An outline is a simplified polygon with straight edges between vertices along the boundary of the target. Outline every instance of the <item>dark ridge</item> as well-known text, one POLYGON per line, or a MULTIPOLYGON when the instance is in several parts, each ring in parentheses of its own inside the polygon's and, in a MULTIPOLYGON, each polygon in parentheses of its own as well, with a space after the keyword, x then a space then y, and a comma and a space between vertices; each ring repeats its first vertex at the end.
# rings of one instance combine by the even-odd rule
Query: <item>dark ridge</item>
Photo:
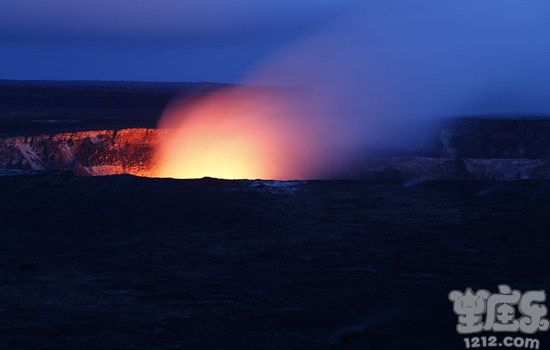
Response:
POLYGON ((66 132, 103 129, 115 129, 141 127, 149 128, 155 127, 165 107, 176 95, 190 99, 198 98, 214 91, 228 87, 228 84, 208 83, 176 83, 130 82, 70 81, 32 81, 0 80, 0 136, 33 135, 44 133, 66 132))

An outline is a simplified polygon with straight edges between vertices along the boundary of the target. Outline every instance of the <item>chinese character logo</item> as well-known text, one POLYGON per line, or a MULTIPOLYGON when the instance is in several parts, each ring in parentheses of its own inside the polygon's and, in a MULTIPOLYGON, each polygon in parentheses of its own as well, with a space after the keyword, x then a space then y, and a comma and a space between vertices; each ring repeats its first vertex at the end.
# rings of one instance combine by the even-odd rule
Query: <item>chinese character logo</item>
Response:
POLYGON ((453 310, 458 316, 457 332, 461 334, 471 334, 483 331, 506 332, 520 332, 528 334, 532 334, 538 331, 547 331, 550 325, 548 319, 544 318, 547 314, 547 307, 543 304, 547 298, 544 290, 536 291, 528 291, 522 294, 519 290, 513 290, 507 285, 498 285, 499 293, 493 294, 486 290, 479 290, 474 293, 471 288, 467 288, 465 292, 453 291, 449 292, 449 299, 453 304, 453 310), (521 316, 517 318, 516 306, 521 316))

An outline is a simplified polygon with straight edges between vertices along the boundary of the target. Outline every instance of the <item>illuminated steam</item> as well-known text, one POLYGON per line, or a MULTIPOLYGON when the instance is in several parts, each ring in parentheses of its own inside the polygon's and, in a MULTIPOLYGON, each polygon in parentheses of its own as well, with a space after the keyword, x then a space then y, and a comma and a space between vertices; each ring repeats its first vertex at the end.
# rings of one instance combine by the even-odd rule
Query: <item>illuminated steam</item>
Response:
POLYGON ((394 1, 368 1, 344 22, 286 47, 251 72, 242 82, 248 87, 236 87, 207 97, 190 105, 176 102, 166 111, 160 126, 177 129, 177 136, 165 141, 159 149, 161 164, 159 175, 179 178, 198 177, 295 179, 322 178, 360 153, 365 155, 384 150, 416 147, 436 119, 461 115, 541 115, 550 113, 550 2, 532 0, 394 1))
POLYGON ((304 178, 312 176, 312 172, 324 159, 325 147, 317 144, 321 137, 316 127, 307 125, 308 118, 301 118, 305 114, 300 114, 300 104, 296 97, 284 92, 263 88, 236 87, 225 91, 215 93, 193 104, 174 105, 164 113, 161 128, 177 129, 175 133, 161 143, 159 150, 160 164, 159 175, 178 178, 198 178, 208 176, 230 179, 248 178, 281 179, 304 178))

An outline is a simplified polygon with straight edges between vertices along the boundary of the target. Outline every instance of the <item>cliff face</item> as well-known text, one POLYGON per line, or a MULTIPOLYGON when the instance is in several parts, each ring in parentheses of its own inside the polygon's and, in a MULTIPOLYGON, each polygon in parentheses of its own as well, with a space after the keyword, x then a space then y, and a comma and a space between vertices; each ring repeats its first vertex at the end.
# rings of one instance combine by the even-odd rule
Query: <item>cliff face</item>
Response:
POLYGON ((34 136, 7 137, 0 139, 0 168, 11 169, 40 170, 68 170, 80 175, 96 175, 129 174, 143 176, 154 176, 155 164, 155 150, 161 137, 170 131, 155 129, 124 129, 122 130, 111 130, 91 131, 34 136))
POLYGON ((358 172, 349 177, 354 177, 408 179, 418 179, 422 180, 441 179, 449 180, 462 179, 489 180, 501 180, 550 179, 550 162, 545 159, 507 159, 503 158, 491 159, 465 158, 427 157, 415 156, 417 157, 371 157, 362 162, 360 166, 356 168, 358 172))
POLYGON ((443 127, 440 136, 441 142, 444 152, 447 156, 461 158, 492 159, 544 159, 550 157, 550 118, 514 119, 492 119, 470 118, 459 118, 453 120, 443 127))
MULTIPOLYGON (((370 155, 351 165, 343 172, 328 177, 347 178, 449 179, 511 180, 524 179, 550 179, 550 162, 546 156, 550 148, 550 139, 543 136, 550 134, 544 129, 531 128, 531 137, 523 136, 525 128, 519 134, 501 129, 497 129, 490 123, 485 126, 470 123, 443 130, 439 148, 439 156, 408 156, 378 157, 370 155), (501 137, 493 136, 500 133, 501 137)), ((173 133, 167 129, 134 128, 132 129, 88 131, 35 136, 17 136, 0 138, 0 174, 15 174, 19 171, 63 170, 86 176, 125 174, 153 177, 157 174, 157 163, 155 152, 162 138, 170 137, 173 133)))

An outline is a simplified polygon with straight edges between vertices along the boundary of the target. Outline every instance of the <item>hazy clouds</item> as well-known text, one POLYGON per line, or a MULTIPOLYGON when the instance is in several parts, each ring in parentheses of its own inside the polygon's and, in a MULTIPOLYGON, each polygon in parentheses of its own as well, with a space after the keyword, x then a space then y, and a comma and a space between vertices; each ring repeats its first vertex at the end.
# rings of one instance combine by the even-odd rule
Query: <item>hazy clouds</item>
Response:
POLYGON ((189 41, 206 40, 249 40, 264 36, 262 40, 269 40, 274 36, 291 35, 331 21, 357 4, 358 0, 179 0, 78 0, 55 0, 51 1, 35 0, 3 0, 0 4, 0 37, 43 38, 51 39, 68 38, 88 39, 101 37, 106 38, 146 41, 152 39, 158 40, 177 38, 189 41))
POLYGON ((237 81, 242 73, 288 42, 315 31, 345 15, 358 4, 359 0, 132 0, 1 0, 0 5, 0 78, 39 79, 145 80, 170 81, 237 81))

